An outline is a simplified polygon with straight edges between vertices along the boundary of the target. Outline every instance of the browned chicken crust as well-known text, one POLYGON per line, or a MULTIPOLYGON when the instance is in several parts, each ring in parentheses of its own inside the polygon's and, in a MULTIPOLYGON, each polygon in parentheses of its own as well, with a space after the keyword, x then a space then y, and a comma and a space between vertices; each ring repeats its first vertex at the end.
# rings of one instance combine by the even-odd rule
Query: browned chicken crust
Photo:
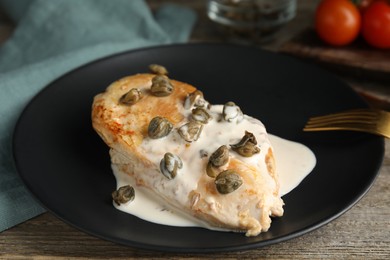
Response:
MULTIPOLYGON (((171 95, 163 97, 158 97, 151 95, 150 90, 154 74, 137 74, 114 81, 104 92, 94 96, 92 108, 92 121, 93 127, 110 149, 111 161, 123 173, 134 178, 136 185, 148 188, 169 205, 204 222, 208 227, 246 233, 247 236, 254 236, 269 229, 271 224, 271 216, 283 216, 283 202, 279 195, 279 188, 278 177, 275 171, 275 163, 271 144, 266 148, 264 160, 258 163, 264 166, 263 170, 245 162, 238 157, 231 157, 225 169, 233 169, 239 174, 243 181, 243 185, 234 192, 227 194, 220 194, 215 187, 214 179, 210 177, 203 171, 192 189, 186 191, 186 198, 179 197, 169 189, 171 180, 164 178, 159 171, 159 166, 141 147, 143 142, 149 139, 148 134, 148 124, 154 117, 159 116, 167 118, 176 128, 183 124, 187 119, 183 112, 183 105, 188 94, 194 92, 196 88, 187 83, 171 80, 174 89, 171 95), (137 88, 143 93, 143 97, 136 103, 132 105, 124 105, 119 102, 120 98, 132 88, 137 88), (156 186, 156 182, 163 184, 156 186), (166 182, 168 188, 164 188, 166 182)), ((183 147, 192 145, 180 140, 183 147)), ((212 138, 203 135, 202 138, 212 138)), ((202 162, 206 165, 204 158, 202 162)))

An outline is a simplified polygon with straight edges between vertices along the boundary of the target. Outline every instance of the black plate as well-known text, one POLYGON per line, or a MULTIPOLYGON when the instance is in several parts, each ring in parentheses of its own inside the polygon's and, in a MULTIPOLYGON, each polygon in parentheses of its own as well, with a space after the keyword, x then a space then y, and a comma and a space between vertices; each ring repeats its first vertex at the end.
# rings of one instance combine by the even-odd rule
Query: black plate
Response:
POLYGON ((14 155, 18 171, 30 191, 47 209, 64 221, 89 234, 121 244, 144 249, 180 252, 209 252, 243 250, 255 248, 284 241, 301 235, 320 227, 339 216, 354 205, 368 190, 376 177, 384 155, 384 139, 375 135, 353 132, 332 132, 310 133, 302 131, 302 127, 309 116, 352 108, 368 106, 347 85, 327 72, 289 57, 261 50, 257 48, 220 44, 179 44, 131 51, 96 61, 71 72, 52 83, 35 97, 25 109, 19 120, 14 133, 14 155), (318 161, 314 171, 294 190, 285 196, 285 214, 282 218, 274 219, 270 231, 248 239, 244 234, 211 231, 200 228, 186 228, 165 226, 147 222, 115 209, 112 205, 110 195, 115 188, 115 180, 111 172, 108 149, 91 127, 90 113, 93 96, 102 91, 113 81, 127 75, 147 71, 150 63, 158 63, 166 66, 170 72, 170 77, 195 85, 204 92, 206 98, 212 103, 236 102, 246 114, 262 119, 270 133, 305 144, 313 150, 318 161))

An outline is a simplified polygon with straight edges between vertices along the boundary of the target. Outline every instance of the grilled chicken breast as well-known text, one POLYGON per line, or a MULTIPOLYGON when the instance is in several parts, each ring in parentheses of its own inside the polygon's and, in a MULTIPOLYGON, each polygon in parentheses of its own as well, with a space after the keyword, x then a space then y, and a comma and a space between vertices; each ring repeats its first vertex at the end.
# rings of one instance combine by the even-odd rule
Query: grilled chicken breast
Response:
POLYGON ((92 108, 92 121, 93 127, 110 149, 111 162, 113 167, 134 180, 134 184, 148 189, 157 197, 174 209, 192 216, 213 228, 241 232, 245 232, 247 236, 255 236, 270 229, 272 216, 283 216, 283 201, 280 196, 278 178, 276 174, 273 149, 264 126, 259 120, 242 113, 239 107, 231 101, 221 105, 212 105, 205 100, 201 91, 189 84, 170 79, 165 75, 159 75, 146 73, 125 77, 114 82, 103 92, 94 97, 92 108))

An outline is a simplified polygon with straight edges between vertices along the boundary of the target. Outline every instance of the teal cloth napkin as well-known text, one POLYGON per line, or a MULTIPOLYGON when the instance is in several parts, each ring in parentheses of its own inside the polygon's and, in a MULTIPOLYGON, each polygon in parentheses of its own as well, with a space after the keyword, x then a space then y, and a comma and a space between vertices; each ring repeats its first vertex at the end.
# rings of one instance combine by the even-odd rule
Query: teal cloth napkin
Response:
POLYGON ((99 58, 127 50, 157 45, 186 42, 196 20, 196 15, 194 11, 182 6, 170 4, 163 6, 153 14, 147 4, 141 0, 0 0, 0 5, 16 23, 16 28, 10 39, 0 46, 0 200, 0 232, 40 214, 46 210, 32 197, 17 174, 12 155, 12 136, 14 127, 20 114, 31 98, 45 86, 68 71, 99 58))

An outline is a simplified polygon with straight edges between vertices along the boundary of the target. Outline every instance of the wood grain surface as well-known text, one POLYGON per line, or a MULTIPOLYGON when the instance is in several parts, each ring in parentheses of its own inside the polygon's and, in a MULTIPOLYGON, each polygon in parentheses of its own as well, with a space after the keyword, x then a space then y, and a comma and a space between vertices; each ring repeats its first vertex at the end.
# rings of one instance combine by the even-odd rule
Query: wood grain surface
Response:
POLYGON ((390 84, 390 50, 386 51, 370 47, 360 36, 351 44, 347 46, 337 47, 331 47, 320 40, 317 36, 314 27, 309 27, 292 39, 283 44, 279 50, 280 52, 288 54, 317 63, 335 72, 349 75, 360 79, 364 79, 377 82, 380 81, 386 84, 390 84))
MULTIPOLYGON (((354 207, 338 218, 322 227, 299 237, 280 243, 252 250, 235 252, 208 254, 191 254, 165 253, 146 251, 119 245, 88 235, 65 223, 50 213, 45 213, 10 229, 0 233, 0 259, 133 259, 137 258, 154 259, 320 259, 390 259, 390 140, 386 140, 386 152, 384 161, 379 174, 371 189, 354 207)), ((311 25, 314 9, 319 0, 298 0, 298 12, 296 18, 289 24, 278 32, 273 41, 259 45, 259 47, 275 51, 280 51, 282 46, 292 40, 311 25)), ((198 21, 191 36, 191 42, 231 41, 226 35, 221 35, 217 28, 208 20, 205 11, 206 1, 164 0, 147 0, 152 9, 158 8, 162 3, 171 2, 188 6, 198 12, 198 21)), ((370 80, 362 80, 340 73, 339 76, 361 93, 375 106, 385 107, 389 104, 390 94, 390 87, 370 80)), ((0 12, 0 44, 11 35, 14 25, 0 12)), ((350 179, 353 181, 353 172, 350 179)))

